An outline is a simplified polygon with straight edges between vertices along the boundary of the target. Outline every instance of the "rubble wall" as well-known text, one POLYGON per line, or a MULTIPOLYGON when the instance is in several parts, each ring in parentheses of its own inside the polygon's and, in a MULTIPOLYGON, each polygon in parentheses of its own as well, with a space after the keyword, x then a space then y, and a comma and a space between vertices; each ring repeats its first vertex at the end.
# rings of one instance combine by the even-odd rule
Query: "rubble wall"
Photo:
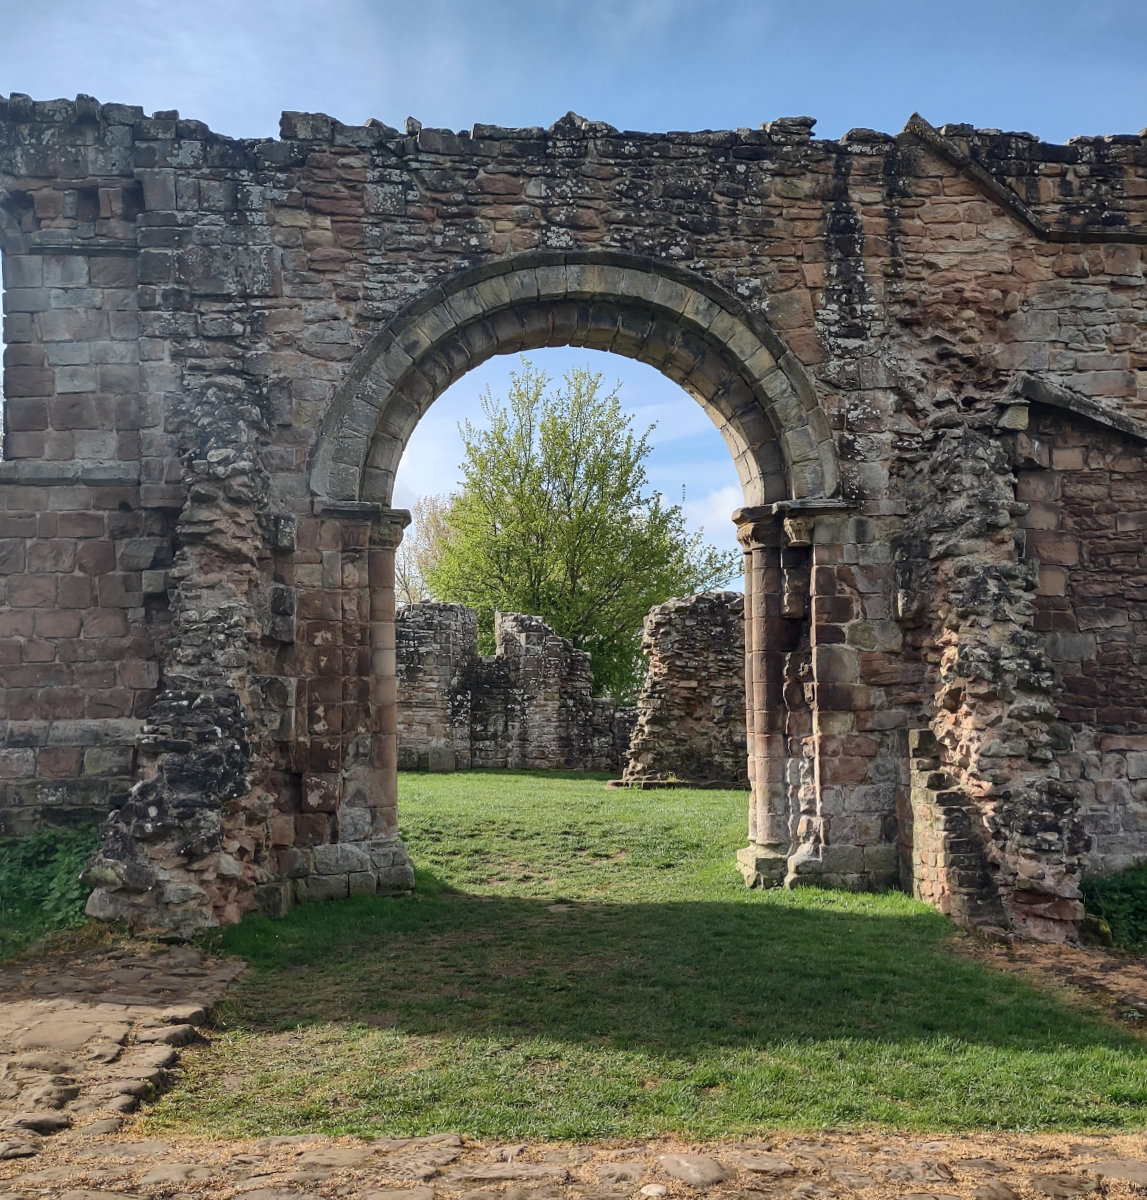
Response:
POLYGON ((745 714, 745 675, 744 596, 740 593, 719 590, 670 600, 652 609, 643 623, 642 650, 649 663, 637 706, 637 718, 623 777, 627 783, 654 783, 676 780, 705 785, 748 786, 745 714))
POLYGON ((510 613, 495 613, 495 655, 479 657, 476 613, 461 605, 426 602, 402 608, 396 622, 398 684, 398 761, 401 769, 445 770, 506 768, 617 771, 624 756, 624 745, 619 745, 615 708, 608 700, 594 699, 589 658, 537 617, 510 613))

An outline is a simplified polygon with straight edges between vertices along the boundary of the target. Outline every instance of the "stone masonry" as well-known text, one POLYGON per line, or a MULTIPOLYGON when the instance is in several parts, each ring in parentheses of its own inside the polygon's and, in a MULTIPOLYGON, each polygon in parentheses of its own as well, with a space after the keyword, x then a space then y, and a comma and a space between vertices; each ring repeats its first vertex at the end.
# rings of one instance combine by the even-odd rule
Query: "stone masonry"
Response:
POLYGON ((813 139, 811 118, 780 118, 753 130, 631 133, 569 114, 547 129, 346 126, 321 114, 284 113, 280 139, 233 141, 173 112, 14 95, 0 101, 0 242, 4 290, 4 457, 0 472, 0 824, 18 833, 43 815, 116 807, 91 868, 92 912, 174 937, 303 899, 409 888, 413 873, 398 835, 393 556, 408 516, 390 506, 394 472, 417 420, 449 384, 491 355, 566 344, 608 350, 653 364, 697 399, 726 440, 744 491, 735 520, 744 552, 749 835, 739 863, 748 883, 882 888, 901 879, 952 915, 1057 940, 1074 935, 1081 875, 1147 858, 1147 727, 1143 633, 1147 415, 1147 137, 1129 133, 1049 145, 1030 135, 911 120, 897 136, 857 128, 834 142, 813 139))
POLYGON ((449 771, 457 769, 516 768, 618 771, 629 739, 623 739, 624 718, 608 700, 594 698, 589 656, 558 635, 538 617, 509 613, 495 613, 495 655, 479 656, 476 612, 461 605, 426 602, 400 608, 395 621, 398 686, 398 768, 449 771))
POLYGON ((623 777, 629 784, 653 784, 676 780, 697 784, 735 786, 747 785, 744 671, 744 596, 739 593, 719 590, 670 600, 652 609, 644 621, 642 650, 649 662, 638 703, 637 720, 623 777))

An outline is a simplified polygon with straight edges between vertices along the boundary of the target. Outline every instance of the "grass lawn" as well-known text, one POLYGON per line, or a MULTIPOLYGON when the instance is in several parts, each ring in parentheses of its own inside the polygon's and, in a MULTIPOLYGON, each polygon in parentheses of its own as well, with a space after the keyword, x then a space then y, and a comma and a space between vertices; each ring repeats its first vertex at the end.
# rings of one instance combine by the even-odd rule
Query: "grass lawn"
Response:
POLYGON ((1138 1128, 1147 1123, 1147 1062, 1143 1041, 1067 1001, 950 952, 951 923, 905 896, 744 890, 735 869, 734 852, 744 842, 745 792, 608 790, 594 777, 493 772, 401 778, 400 820, 420 873, 415 896, 361 899, 300 909, 280 923, 253 918, 226 933, 223 948, 249 959, 253 969, 225 1005, 212 1045, 187 1056, 188 1071, 146 1119, 149 1130, 241 1136, 312 1131, 374 1135, 454 1130, 484 1137, 577 1139, 675 1134, 700 1138, 747 1134, 762 1127, 877 1125, 928 1130, 1138 1128))

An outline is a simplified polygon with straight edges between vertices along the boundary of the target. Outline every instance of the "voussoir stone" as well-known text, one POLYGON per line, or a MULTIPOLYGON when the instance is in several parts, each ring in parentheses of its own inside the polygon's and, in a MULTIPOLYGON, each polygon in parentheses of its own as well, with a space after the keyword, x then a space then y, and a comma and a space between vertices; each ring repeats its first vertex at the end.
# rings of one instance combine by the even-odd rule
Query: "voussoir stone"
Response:
POLYGON ((729 1172, 720 1162, 707 1156, 695 1155, 666 1154, 657 1156, 657 1162, 661 1169, 671 1177, 696 1189, 704 1189, 721 1182, 729 1177, 729 1172))

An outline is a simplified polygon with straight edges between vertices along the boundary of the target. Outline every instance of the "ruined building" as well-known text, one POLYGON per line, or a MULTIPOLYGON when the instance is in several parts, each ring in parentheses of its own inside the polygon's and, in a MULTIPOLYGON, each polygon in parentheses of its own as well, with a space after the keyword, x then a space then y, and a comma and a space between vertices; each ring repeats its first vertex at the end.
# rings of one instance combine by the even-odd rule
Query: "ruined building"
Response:
POLYGON ((714 591, 673 599, 651 609, 643 624, 642 650, 648 664, 638 703, 634 732, 629 741, 623 780, 630 784, 659 784, 675 780, 696 785, 738 786, 748 782, 745 710, 744 595, 728 591, 714 591))
POLYGON ((619 771, 628 745, 628 722, 610 701, 593 697, 593 678, 588 654, 557 634, 539 617, 513 613, 495 613, 495 655, 479 656, 477 613, 461 604, 424 602, 401 608, 396 615, 397 751, 399 769, 440 771, 499 768, 619 771))
POLYGON ((858 128, 836 141, 814 140, 805 117, 726 132, 634 134, 569 114, 548 129, 346 126, 320 114, 285 113, 279 140, 230 140, 172 112, 14 95, 0 102, 0 222, 6 347, 4 460, 0 472, 0 809, 17 824, 35 809, 121 802, 90 870, 92 912, 177 935, 305 898, 408 887, 411 868, 397 832, 393 558, 407 515, 390 507, 394 472, 416 421, 448 384, 490 355, 561 344, 607 349, 651 363, 692 394, 721 430, 744 487, 736 521, 746 560, 746 690, 751 804, 741 868, 749 882, 882 887, 901 879, 956 916, 1059 939, 1076 928, 1080 874, 1147 857, 1146 323, 1143 261, 1147 141, 1134 134, 1043 144, 1033 136, 911 121, 896 137, 858 128))

